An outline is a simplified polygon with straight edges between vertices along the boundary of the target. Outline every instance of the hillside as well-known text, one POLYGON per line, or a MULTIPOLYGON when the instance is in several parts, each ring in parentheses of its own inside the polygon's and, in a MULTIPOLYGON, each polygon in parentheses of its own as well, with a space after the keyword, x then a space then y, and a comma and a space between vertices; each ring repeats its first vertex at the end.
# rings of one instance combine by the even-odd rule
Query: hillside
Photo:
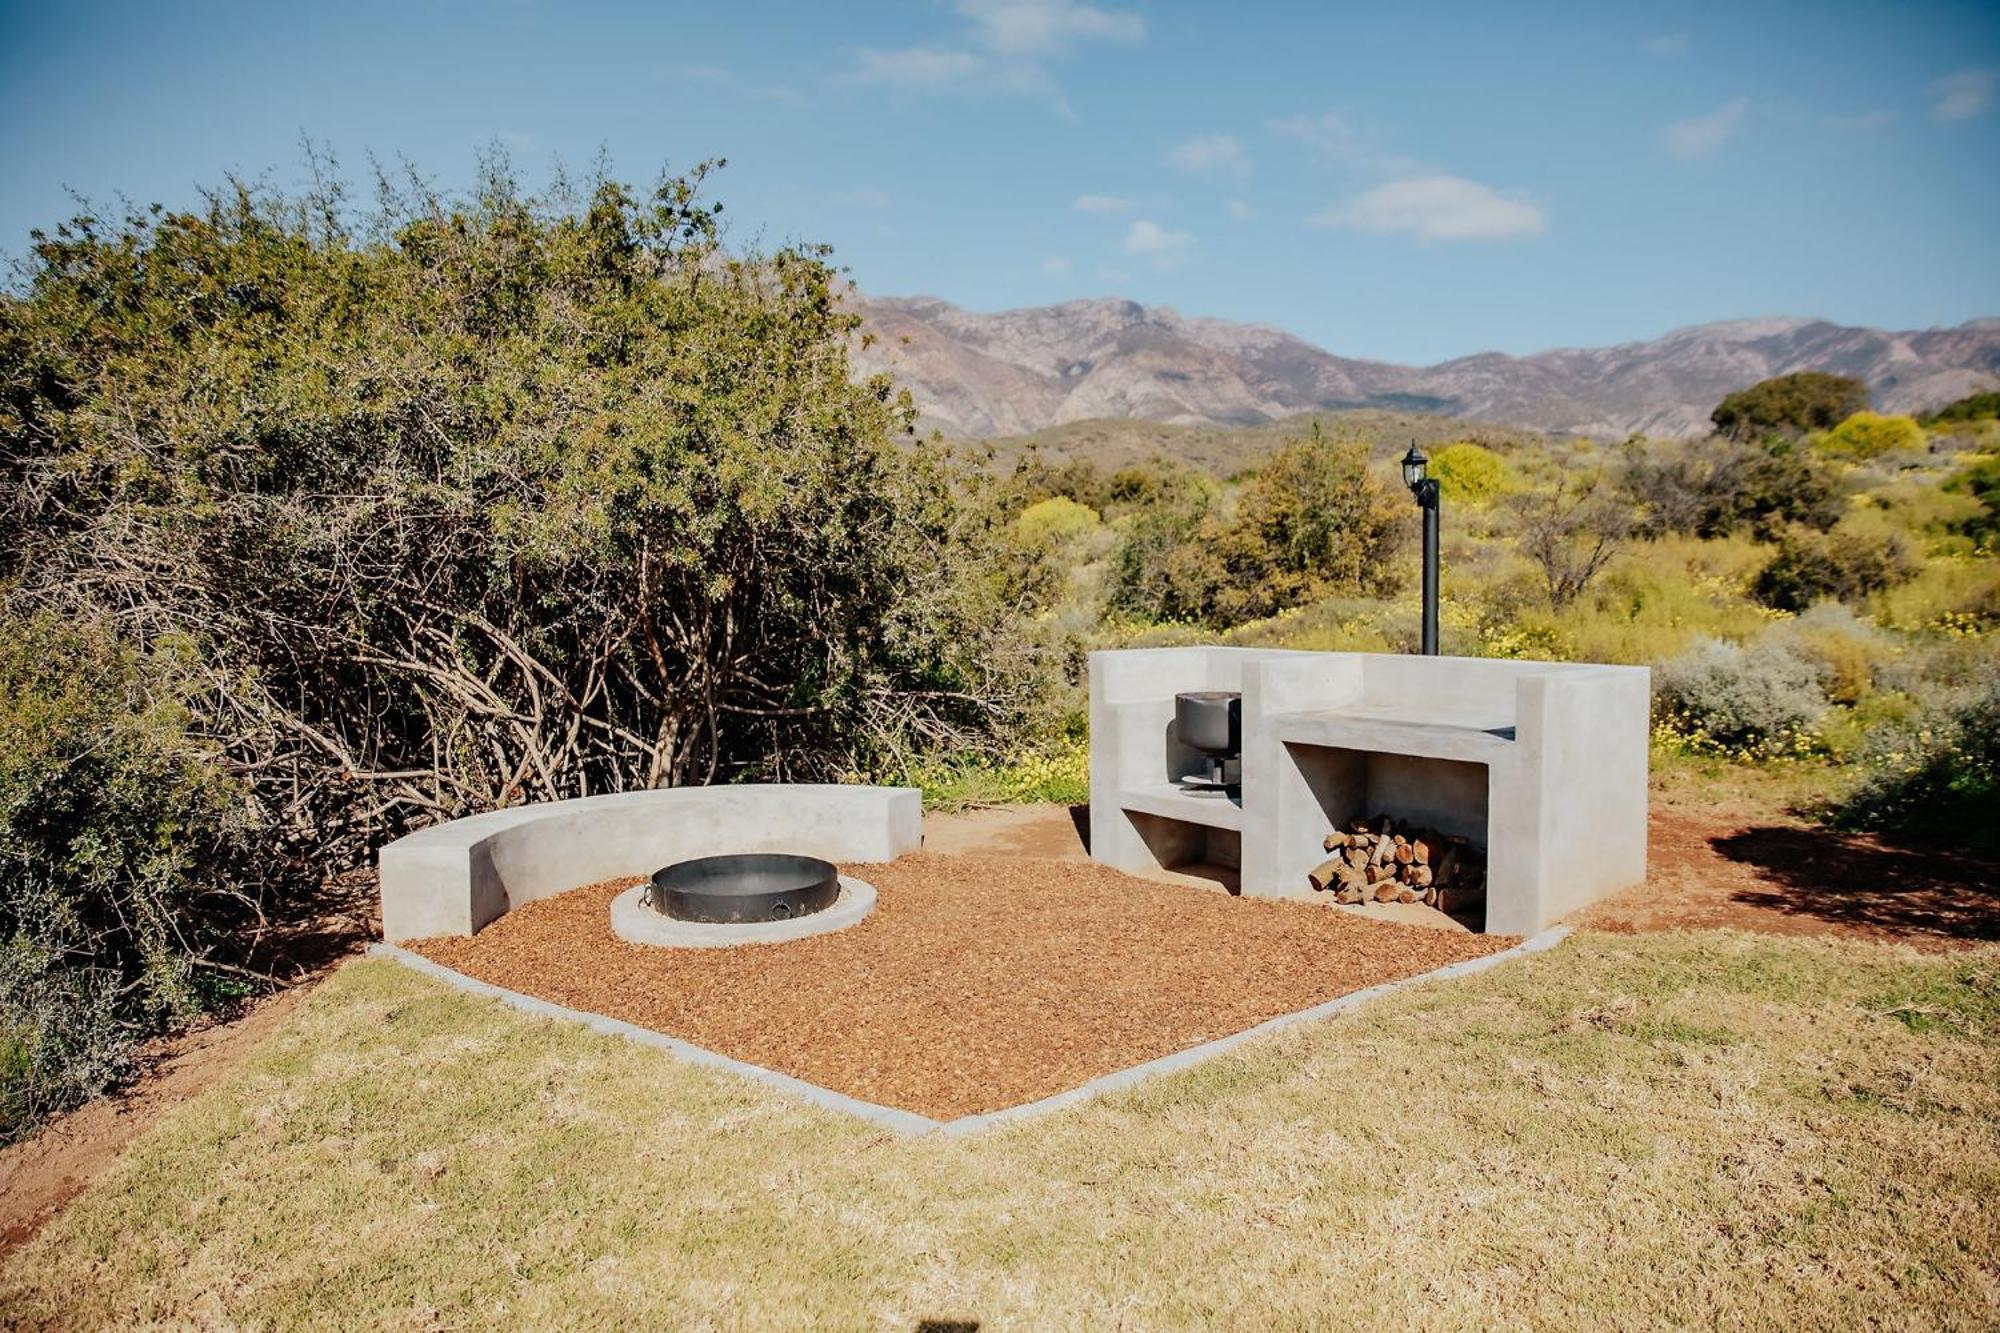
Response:
POLYGON ((933 298, 880 298, 854 292, 849 299, 877 340, 856 354, 860 369, 889 372, 914 392, 928 426, 962 439, 1016 436, 1087 419, 1132 419, 1180 425, 1255 425, 1315 411, 1359 408, 1419 412, 1578 434, 1686 436, 1705 432, 1710 412, 1723 395, 1770 376, 1808 369, 1853 375, 1867 382, 1878 408, 1921 411, 2000 383, 2000 319, 1975 320, 1954 328, 1894 332, 1795 318, 1737 320, 1679 329, 1655 340, 1594 349, 1559 349, 1522 357, 1489 352, 1421 368, 1337 356, 1276 328, 1181 315, 1169 308, 1102 298, 981 315, 933 298))

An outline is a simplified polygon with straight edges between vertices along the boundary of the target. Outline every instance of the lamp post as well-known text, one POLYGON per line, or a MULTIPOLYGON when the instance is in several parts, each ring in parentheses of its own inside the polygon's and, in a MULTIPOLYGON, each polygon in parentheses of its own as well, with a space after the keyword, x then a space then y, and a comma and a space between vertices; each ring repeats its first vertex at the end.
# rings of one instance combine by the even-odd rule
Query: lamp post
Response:
POLYGON ((1423 512, 1422 620, 1421 651, 1423 655, 1439 655, 1438 611, 1440 502, 1438 481, 1427 476, 1428 459, 1413 441, 1401 462, 1403 478, 1423 512))

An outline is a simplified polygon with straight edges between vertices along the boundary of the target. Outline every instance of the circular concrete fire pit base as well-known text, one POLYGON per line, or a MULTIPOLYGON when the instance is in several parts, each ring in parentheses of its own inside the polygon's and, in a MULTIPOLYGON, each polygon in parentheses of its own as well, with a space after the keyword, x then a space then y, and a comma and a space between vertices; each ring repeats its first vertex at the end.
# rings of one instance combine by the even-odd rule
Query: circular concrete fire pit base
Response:
POLYGON ((841 874, 837 899, 825 909, 796 919, 745 923, 705 923, 677 920, 646 906, 642 900, 647 885, 636 885, 618 894, 610 904, 611 931, 627 942, 667 947, 713 948, 785 942, 837 931, 859 923, 875 909, 877 894, 872 884, 841 874))

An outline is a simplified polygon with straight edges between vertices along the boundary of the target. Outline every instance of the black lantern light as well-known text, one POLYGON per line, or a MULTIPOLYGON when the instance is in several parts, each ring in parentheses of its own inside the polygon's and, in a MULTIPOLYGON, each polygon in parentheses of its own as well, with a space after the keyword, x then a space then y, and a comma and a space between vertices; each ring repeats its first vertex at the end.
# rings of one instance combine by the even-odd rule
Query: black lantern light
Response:
POLYGON ((1438 611, 1440 499, 1438 481, 1428 476, 1428 458, 1413 441, 1401 461, 1402 475, 1423 513, 1422 619, 1421 652, 1426 655, 1439 654, 1438 611))

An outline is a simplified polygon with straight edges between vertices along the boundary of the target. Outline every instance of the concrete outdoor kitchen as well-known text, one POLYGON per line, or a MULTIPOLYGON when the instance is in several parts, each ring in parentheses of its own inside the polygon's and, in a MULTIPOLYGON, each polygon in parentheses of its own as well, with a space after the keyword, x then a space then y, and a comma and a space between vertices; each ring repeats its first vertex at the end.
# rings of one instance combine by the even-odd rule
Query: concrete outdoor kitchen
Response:
POLYGON ((1465 839, 1485 855, 1488 891, 1483 930, 1528 933, 1646 876, 1648 672, 1638 668, 1527 661, 1198 647, 1097 652, 1090 657, 1092 856, 1131 874, 1192 865, 1235 867, 1239 892, 1256 897, 1314 898, 1306 873, 1323 857, 1325 836, 1357 819, 1385 815, 1465 839), (1189 691, 1241 691, 1241 790, 1223 793, 1184 782, 1203 762, 1176 732, 1175 695, 1189 691))

